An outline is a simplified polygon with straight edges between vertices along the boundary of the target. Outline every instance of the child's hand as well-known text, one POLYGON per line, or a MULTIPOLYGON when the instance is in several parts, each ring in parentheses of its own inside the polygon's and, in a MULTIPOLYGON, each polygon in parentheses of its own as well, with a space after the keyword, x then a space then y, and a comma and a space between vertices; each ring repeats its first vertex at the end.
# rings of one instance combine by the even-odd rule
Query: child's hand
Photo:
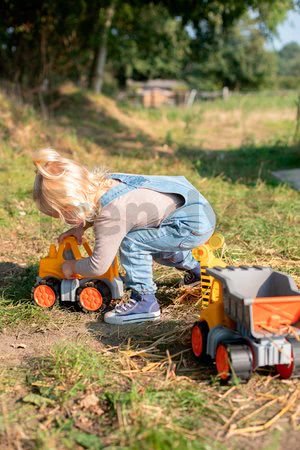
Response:
POLYGON ((64 239, 69 236, 74 236, 79 244, 82 244, 83 235, 85 230, 84 229, 83 225, 81 225, 77 227, 74 227, 61 234, 58 238, 58 242, 61 243, 63 240, 64 239))
POLYGON ((65 279, 71 279, 74 277, 75 271, 76 260, 66 260, 62 265, 62 269, 64 276, 65 279))

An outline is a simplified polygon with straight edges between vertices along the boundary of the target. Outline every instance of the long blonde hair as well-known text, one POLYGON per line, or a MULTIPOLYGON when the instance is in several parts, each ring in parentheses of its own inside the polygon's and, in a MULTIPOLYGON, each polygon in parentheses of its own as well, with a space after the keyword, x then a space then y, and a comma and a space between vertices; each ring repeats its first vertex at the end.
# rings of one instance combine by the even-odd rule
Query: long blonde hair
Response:
POLYGON ((51 216, 60 218, 67 223, 77 225, 92 222, 100 211, 100 202, 97 201, 100 197, 111 185, 111 181, 106 171, 98 170, 91 172, 84 166, 77 162, 62 156, 54 150, 49 148, 35 151, 32 157, 34 163, 37 169, 37 172, 34 184, 33 197, 36 202, 39 209, 44 213, 51 216))

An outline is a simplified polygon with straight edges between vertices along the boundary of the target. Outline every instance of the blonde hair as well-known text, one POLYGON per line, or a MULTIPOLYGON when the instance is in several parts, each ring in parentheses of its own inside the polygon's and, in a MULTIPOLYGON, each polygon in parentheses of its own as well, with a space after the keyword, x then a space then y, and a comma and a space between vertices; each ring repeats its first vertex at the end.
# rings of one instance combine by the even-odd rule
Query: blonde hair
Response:
POLYGON ((111 185, 111 181, 105 171, 101 170, 90 172, 87 168, 73 160, 63 157, 59 153, 52 149, 42 149, 34 152, 32 158, 37 170, 37 172, 34 184, 33 197, 36 202, 39 209, 44 213, 51 216, 57 217, 70 224, 78 225, 93 221, 95 217, 100 211, 100 202, 97 201, 107 190, 111 185))

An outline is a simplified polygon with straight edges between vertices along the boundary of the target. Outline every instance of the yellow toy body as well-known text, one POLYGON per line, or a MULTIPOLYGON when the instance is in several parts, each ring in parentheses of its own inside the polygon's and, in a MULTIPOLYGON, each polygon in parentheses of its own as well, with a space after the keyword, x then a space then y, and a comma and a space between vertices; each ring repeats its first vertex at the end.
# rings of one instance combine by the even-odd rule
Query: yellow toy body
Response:
MULTIPOLYGON (((80 248, 74 236, 66 237, 58 246, 51 244, 49 250, 48 255, 40 260, 37 282, 33 289, 32 296, 35 303, 39 306, 45 308, 50 308, 58 301, 78 304, 85 311, 104 311, 108 307, 111 300, 121 298, 123 294, 123 284, 118 273, 118 262, 116 257, 106 273, 90 278, 85 278, 78 274, 74 274, 71 280, 66 280, 62 271, 62 265, 67 260, 79 260, 85 257, 81 253, 80 248)), ((84 239, 82 244, 88 256, 92 256, 92 251, 87 241, 84 239)))
MULTIPOLYGON (((72 255, 72 259, 78 260, 83 258, 79 249, 79 246, 75 237, 71 236, 64 239, 64 240, 58 247, 54 244, 50 245, 49 251, 48 255, 40 260, 39 271, 39 277, 43 278, 48 277, 54 277, 58 279, 63 279, 64 276, 61 268, 66 259, 71 259, 65 256, 68 254, 72 255)), ((118 277, 118 262, 116 257, 106 273, 100 276, 92 277, 98 279, 107 279, 111 281, 116 277, 118 277)), ((83 239, 83 246, 88 256, 92 256, 92 251, 86 239, 83 239)), ((82 279, 83 277, 78 274, 74 274, 74 278, 82 279)))
POLYGON ((300 293, 293 279, 286 274, 275 271, 269 267, 242 265, 238 267, 228 266, 213 253, 224 246, 224 238, 220 235, 215 233, 207 243, 193 250, 194 257, 201 262, 201 279, 202 301, 199 320, 192 326, 191 340, 192 348, 195 358, 204 360, 208 357, 215 361, 217 372, 221 380, 228 381, 237 377, 241 380, 247 381, 258 367, 274 366, 280 377, 286 379, 293 377, 300 377, 300 329, 299 325, 300 309, 300 293))
POLYGON ((222 259, 222 258, 215 255, 216 250, 221 250, 225 244, 225 239, 221 233, 214 233, 208 241, 208 242, 194 249, 193 250, 193 256, 200 262, 201 268, 201 294, 202 298, 201 305, 200 320, 206 322, 210 329, 218 325, 222 325, 230 328, 234 328, 234 323, 224 312, 222 283, 212 276, 207 273, 207 269, 217 266, 222 267, 226 267, 226 263, 222 259))
POLYGON ((217 280, 211 276, 207 274, 207 269, 216 266, 225 267, 226 263, 219 257, 215 255, 215 251, 223 248, 225 241, 223 236, 219 233, 214 233, 206 244, 201 245, 193 250, 193 255, 195 259, 199 261, 201 266, 201 279, 202 301, 201 307, 205 308, 211 303, 222 302, 222 294, 221 283, 217 280))

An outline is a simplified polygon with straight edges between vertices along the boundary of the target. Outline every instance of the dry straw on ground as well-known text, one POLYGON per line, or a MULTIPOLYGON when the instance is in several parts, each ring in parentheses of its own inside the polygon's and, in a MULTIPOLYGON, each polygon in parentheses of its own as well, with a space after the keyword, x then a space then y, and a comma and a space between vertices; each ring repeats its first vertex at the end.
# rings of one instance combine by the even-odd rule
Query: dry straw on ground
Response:
MULTIPOLYGON (((155 377, 155 384, 158 389, 167 388, 175 383, 186 383, 198 393, 205 392, 206 409, 211 410, 217 422, 217 438, 221 440, 238 436, 259 436, 278 426, 283 426, 288 421, 295 432, 300 430, 300 410, 299 406, 300 394, 300 387, 297 380, 282 381, 278 379, 278 375, 271 373, 269 369, 261 370, 259 374, 254 375, 247 385, 239 383, 220 387, 218 378, 212 374, 213 366, 199 366, 192 362, 189 341, 190 324, 186 323, 177 324, 173 330, 153 335, 153 327, 147 329, 143 340, 139 341, 138 346, 134 345, 130 338, 124 348, 119 348, 116 354, 120 363, 123 368, 122 375, 132 380, 139 380, 143 383, 147 383, 147 379, 155 377), (169 351, 172 347, 175 351, 169 351)), ((201 435, 196 429, 190 436, 195 439, 201 435)), ((115 347, 107 351, 116 352, 115 347)))

